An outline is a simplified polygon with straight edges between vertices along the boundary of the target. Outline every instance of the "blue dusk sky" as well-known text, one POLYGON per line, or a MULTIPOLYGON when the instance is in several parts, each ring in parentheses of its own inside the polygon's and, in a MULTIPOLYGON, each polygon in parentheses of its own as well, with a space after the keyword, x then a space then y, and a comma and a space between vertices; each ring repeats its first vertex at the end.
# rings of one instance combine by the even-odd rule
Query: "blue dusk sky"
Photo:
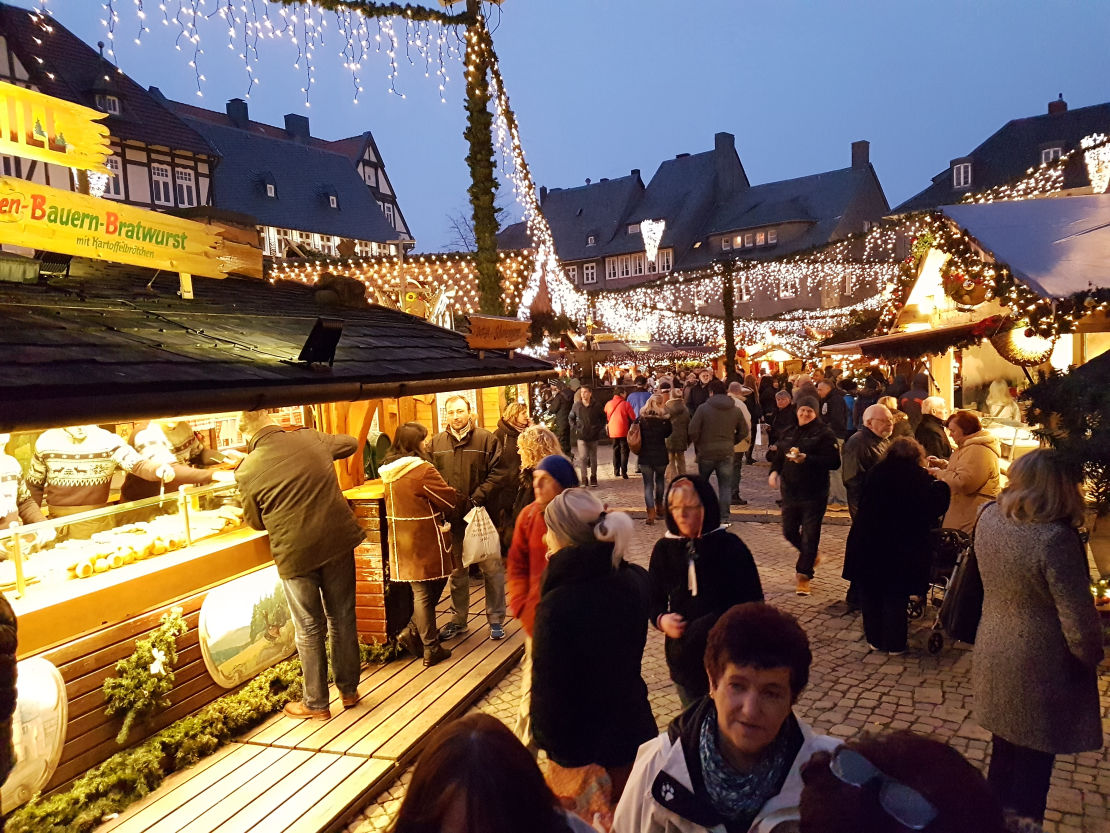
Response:
MULTIPOLYGON (((502 70, 537 186, 572 187, 639 168, 646 183, 660 163, 678 153, 710 150, 715 132, 730 131, 753 185, 849 166, 851 141, 870 140, 872 161, 892 207, 922 189, 954 158, 965 154, 1009 120, 1043 113, 1060 92, 1072 109, 1110 101, 1110 3, 1103 0, 798 0, 753 3, 737 0, 508 0, 489 17, 502 70)), ((400 55, 399 96, 388 92, 386 57, 373 55, 362 67, 364 93, 353 104, 351 78, 338 54, 343 44, 333 24, 314 57, 316 83, 304 108, 304 68, 293 69, 297 49, 285 39, 264 41, 249 102, 251 118, 280 125, 286 112, 306 113, 314 135, 330 140, 372 130, 420 251, 441 251, 453 247, 448 215, 467 212, 462 69, 459 60, 448 65, 447 104, 441 103, 435 81, 400 55)), ((133 0, 114 0, 120 17, 116 40, 119 65, 143 86, 155 85, 172 98, 216 109, 247 91, 247 75, 219 17, 201 24, 204 98, 198 98, 189 53, 174 50, 174 28, 161 25, 157 2, 146 0, 148 31, 139 46, 132 42, 138 24, 133 0)), ((105 39, 102 4, 93 0, 50 0, 48 6, 61 22, 90 44, 105 39)), ((504 174, 501 202, 519 217, 504 174)))

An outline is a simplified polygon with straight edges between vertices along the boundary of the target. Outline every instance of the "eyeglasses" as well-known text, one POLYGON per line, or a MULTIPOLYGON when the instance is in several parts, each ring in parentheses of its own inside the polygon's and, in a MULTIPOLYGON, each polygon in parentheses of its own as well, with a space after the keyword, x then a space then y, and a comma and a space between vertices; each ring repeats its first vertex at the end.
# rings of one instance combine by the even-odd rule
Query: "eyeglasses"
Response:
POLYGON ((861 754, 842 746, 835 751, 829 766, 831 773, 841 782, 859 789, 876 780, 880 781, 879 802, 884 812, 902 825, 912 830, 924 830, 936 817, 938 812, 935 806, 916 790, 887 775, 861 754))

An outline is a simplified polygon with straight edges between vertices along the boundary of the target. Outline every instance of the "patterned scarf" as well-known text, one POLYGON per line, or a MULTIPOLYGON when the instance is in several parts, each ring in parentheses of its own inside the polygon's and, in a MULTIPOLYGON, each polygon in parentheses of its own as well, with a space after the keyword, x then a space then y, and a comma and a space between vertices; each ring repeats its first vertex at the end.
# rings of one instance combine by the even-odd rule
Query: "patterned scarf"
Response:
POLYGON ((737 772, 724 758, 720 751, 717 728, 717 710, 712 705, 707 711, 699 736, 699 755, 705 787, 713 809, 723 818, 731 823, 741 822, 744 827, 750 824, 764 804, 778 792, 796 753, 789 729, 791 722, 789 718, 753 770, 747 773, 737 772))

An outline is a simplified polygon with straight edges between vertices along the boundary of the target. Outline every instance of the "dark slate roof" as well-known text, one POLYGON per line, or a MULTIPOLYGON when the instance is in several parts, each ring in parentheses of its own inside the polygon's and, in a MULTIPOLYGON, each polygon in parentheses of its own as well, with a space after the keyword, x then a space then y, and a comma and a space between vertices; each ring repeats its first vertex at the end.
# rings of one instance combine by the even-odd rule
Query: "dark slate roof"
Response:
POLYGON ((155 97, 107 61, 53 18, 48 18, 49 31, 36 22, 28 10, 0 3, 0 33, 6 37, 9 47, 28 71, 36 87, 43 93, 95 109, 95 95, 98 90, 117 95, 121 101, 121 115, 108 115, 104 122, 112 136, 212 156, 214 151, 204 138, 163 106, 155 97), (34 42, 35 37, 42 41, 41 47, 34 42), (43 58, 41 65, 35 56, 43 58))
MULTIPOLYGON (((575 188, 551 190, 543 201, 542 210, 552 232, 559 258, 565 262, 601 256, 618 235, 625 235, 624 221, 634 202, 644 190, 638 171, 627 176, 605 180, 575 188), (587 239, 592 234, 596 239, 596 246, 586 246, 587 239)), ((523 248, 530 244, 522 222, 508 227, 499 236, 499 246, 504 249, 523 248)))
POLYGON ((195 300, 184 301, 176 298, 176 277, 162 276, 153 284, 159 295, 145 291, 149 276, 106 275, 87 279, 62 279, 46 285, 0 283, 0 348, 6 357, 0 368, 0 431, 54 425, 360 399, 456 389, 482 379, 487 386, 554 375, 550 364, 521 354, 510 358, 504 351, 470 351, 463 335, 395 310, 373 305, 353 307, 325 306, 317 300, 326 294, 297 283, 194 278, 195 300), (331 370, 316 371, 295 360, 318 315, 343 319, 344 327, 331 370))
POLYGON ((266 131, 255 129, 255 121, 248 130, 188 114, 194 108, 167 100, 168 106, 181 114, 183 120, 203 135, 222 157, 213 177, 213 203, 215 207, 251 215, 262 225, 333 235, 367 241, 386 242, 398 239, 398 233, 389 223, 348 157, 321 147, 274 136, 272 126, 266 131), (277 198, 266 197, 265 180, 272 176, 277 198), (326 195, 333 188, 338 198, 339 209, 331 209, 326 195))
MULTIPOLYGON (((1065 153, 1077 147, 1082 138, 1093 133, 1110 133, 1110 102, 1052 114, 1047 114, 1012 120, 974 149, 966 158, 972 162, 972 188, 956 190, 952 186, 952 169, 948 167, 935 176, 931 185, 895 208, 895 214, 932 208, 941 205, 959 203, 965 194, 1011 183, 1021 179, 1030 168, 1039 166, 1041 148, 1057 143, 1065 153)), ((1064 188, 1078 188, 1090 185, 1082 155, 1078 152, 1066 166, 1064 188)))

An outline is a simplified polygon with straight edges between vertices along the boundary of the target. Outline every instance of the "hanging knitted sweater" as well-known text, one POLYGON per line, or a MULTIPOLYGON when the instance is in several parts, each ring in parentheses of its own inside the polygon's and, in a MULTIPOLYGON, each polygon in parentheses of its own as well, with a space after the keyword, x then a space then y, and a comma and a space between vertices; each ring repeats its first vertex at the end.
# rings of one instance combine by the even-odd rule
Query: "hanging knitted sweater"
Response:
POLYGON ((33 498, 24 477, 19 462, 12 456, 0 452, 0 529, 8 529, 13 522, 33 523, 45 520, 38 505, 33 498))
POLYGON ((136 450, 115 434, 95 426, 84 426, 77 428, 48 429, 37 440, 26 479, 34 500, 40 504, 44 495, 48 506, 75 506, 104 505, 108 503, 112 477, 117 469, 123 469, 147 480, 158 481, 158 465, 142 459, 136 450))

